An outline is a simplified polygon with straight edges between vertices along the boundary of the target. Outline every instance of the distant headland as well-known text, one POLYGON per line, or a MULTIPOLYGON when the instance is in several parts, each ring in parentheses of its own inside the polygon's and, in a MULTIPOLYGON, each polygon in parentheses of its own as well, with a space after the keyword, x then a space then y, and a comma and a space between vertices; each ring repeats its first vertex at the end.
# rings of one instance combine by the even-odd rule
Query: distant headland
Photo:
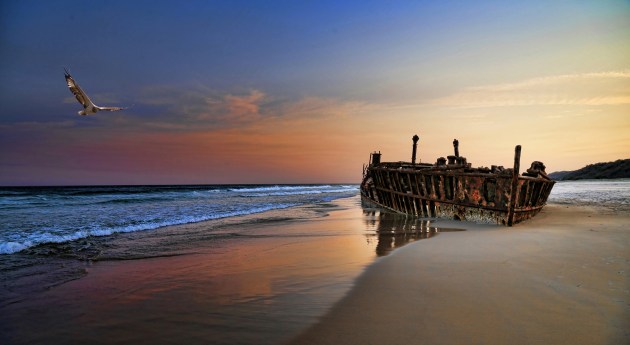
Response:
POLYGON ((612 162, 605 162, 588 165, 580 169, 573 171, 561 171, 550 173, 548 176, 554 180, 560 181, 561 180, 601 179, 630 178, 630 159, 622 159, 612 162))

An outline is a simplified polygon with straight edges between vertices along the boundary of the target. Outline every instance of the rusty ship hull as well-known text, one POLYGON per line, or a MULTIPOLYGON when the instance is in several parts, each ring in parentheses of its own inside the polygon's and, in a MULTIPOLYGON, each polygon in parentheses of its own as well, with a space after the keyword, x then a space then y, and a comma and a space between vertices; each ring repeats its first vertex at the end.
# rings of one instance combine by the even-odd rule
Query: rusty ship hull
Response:
POLYGON ((363 179, 360 187, 362 200, 393 211, 419 217, 438 218, 446 218, 487 223, 494 223, 509 226, 531 218, 538 214, 544 206, 555 182, 547 177, 542 162, 535 162, 523 175, 519 177, 520 159, 520 145, 515 148, 514 169, 505 169, 499 166, 472 168, 465 158, 459 156, 457 139, 454 141, 455 155, 449 157, 447 165, 445 158, 439 158, 437 164, 415 163, 417 135, 414 139, 412 162, 380 163, 380 152, 371 154, 370 163, 364 167, 363 179))

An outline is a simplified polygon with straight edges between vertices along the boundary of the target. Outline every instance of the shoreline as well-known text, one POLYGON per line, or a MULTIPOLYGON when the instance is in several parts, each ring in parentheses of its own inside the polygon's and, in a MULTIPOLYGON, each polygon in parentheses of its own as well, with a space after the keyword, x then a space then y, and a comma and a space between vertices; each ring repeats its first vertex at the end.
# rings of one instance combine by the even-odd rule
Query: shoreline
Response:
MULTIPOLYGON (((365 213, 360 206, 358 197, 351 197, 291 211, 296 218, 277 218, 281 214, 271 214, 271 220, 241 223, 209 228, 208 238, 202 239, 209 223, 199 223, 162 229, 157 232, 133 235, 133 240, 150 245, 158 243, 150 239, 160 233, 167 238, 176 234, 178 229, 199 233, 198 240, 183 249, 183 255, 124 260, 104 260, 84 264, 87 275, 51 288, 31 292, 0 307, 0 342, 7 344, 36 343, 48 344, 75 342, 85 343, 140 342, 168 342, 207 343, 210 338, 214 344, 276 344, 286 341, 317 321, 337 301, 345 295, 361 272, 379 257, 382 244, 374 234, 379 223, 387 221, 365 213)), ((387 246, 405 245, 405 240, 387 246)), ((393 224, 404 218, 394 217, 393 224)))
MULTIPOLYGON (((312 207, 300 214, 319 214, 313 217, 233 224, 218 228, 223 234, 237 230, 240 235, 220 240, 196 241, 182 255, 128 260, 105 260, 86 265, 87 275, 0 308, 0 341, 6 344, 88 342, 176 342, 229 344, 233 343, 254 344, 407 344, 412 343, 447 344, 535 344, 542 343, 613 344, 630 340, 630 334, 622 328, 630 321, 630 286, 628 282, 630 233, 624 226, 630 223, 630 215, 605 209, 550 204, 535 218, 511 228, 441 219, 426 221, 361 207, 356 196, 312 207)), ((183 227, 198 227, 202 234, 204 222, 183 227)), ((176 233, 175 227, 164 229, 165 234, 176 233)))
POLYGON ((372 265, 359 277, 353 289, 316 324, 290 342, 294 344, 515 344, 618 344, 630 342, 630 284, 627 276, 630 271, 630 242, 630 215, 602 211, 597 208, 548 204, 537 217, 510 228, 493 229, 482 226, 460 233, 444 234, 431 241, 415 243, 372 265))

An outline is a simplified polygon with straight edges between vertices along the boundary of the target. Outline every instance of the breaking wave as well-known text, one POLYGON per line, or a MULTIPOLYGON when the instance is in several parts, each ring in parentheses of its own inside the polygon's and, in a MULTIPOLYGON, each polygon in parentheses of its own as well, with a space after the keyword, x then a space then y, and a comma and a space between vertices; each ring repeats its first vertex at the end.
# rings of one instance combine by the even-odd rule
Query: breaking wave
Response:
POLYGON ((225 218, 242 216, 301 205, 318 203, 358 195, 357 185, 328 185, 274 185, 180 186, 112 186, 80 187, 40 187, 0 188, 0 254, 12 254, 44 243, 63 243, 93 236, 106 236, 114 234, 150 230, 162 227, 225 218))
POLYGON ((247 197, 259 197, 280 196, 303 195, 307 195, 329 193, 346 193, 358 190, 355 186, 352 188, 335 189, 319 190, 306 190, 286 191, 270 192, 264 193, 260 193, 240 194, 240 196, 247 197))
POLYGON ((76 231, 71 233, 57 234, 50 232, 36 232, 21 240, 0 242, 0 254, 9 254, 18 252, 28 248, 42 244, 51 243, 60 243, 72 241, 92 236, 107 236, 112 234, 150 230, 173 225, 178 225, 217 219, 239 216, 260 213, 276 209, 281 209, 296 206, 298 204, 276 204, 237 211, 221 213, 204 216, 186 216, 175 219, 155 222, 149 222, 137 224, 131 224, 123 226, 107 228, 96 228, 76 231))

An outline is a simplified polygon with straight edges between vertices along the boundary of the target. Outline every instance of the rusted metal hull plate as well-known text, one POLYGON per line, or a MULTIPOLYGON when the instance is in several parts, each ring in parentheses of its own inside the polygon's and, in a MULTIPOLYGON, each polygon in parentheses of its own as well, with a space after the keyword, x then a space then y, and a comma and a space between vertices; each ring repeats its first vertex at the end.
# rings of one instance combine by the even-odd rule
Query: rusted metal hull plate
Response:
POLYGON ((420 217, 437 217, 507 225, 514 224, 528 219, 536 215, 545 204, 555 182, 542 178, 520 177, 514 182, 512 174, 495 174, 465 173, 455 170, 413 169, 397 168, 391 162, 379 166, 370 166, 361 185, 362 197, 380 206, 397 212, 420 217), (510 215, 510 202, 514 204, 510 215), (516 186, 514 193, 512 196, 513 186, 516 186))

